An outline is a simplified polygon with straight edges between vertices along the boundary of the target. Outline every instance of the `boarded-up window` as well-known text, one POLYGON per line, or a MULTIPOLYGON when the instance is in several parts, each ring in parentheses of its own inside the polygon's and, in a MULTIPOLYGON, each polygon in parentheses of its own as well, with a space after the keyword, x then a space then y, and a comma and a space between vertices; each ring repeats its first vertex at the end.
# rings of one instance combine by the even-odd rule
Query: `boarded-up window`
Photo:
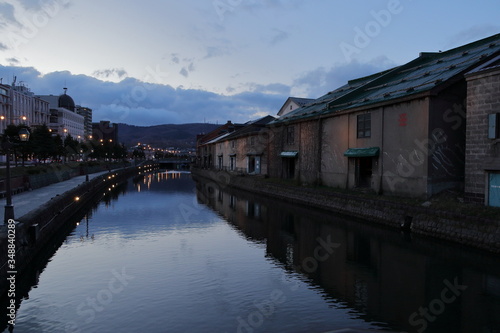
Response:
POLYGON ((287 129, 287 144, 291 145, 294 144, 295 139, 295 135, 294 126, 288 126, 287 129))

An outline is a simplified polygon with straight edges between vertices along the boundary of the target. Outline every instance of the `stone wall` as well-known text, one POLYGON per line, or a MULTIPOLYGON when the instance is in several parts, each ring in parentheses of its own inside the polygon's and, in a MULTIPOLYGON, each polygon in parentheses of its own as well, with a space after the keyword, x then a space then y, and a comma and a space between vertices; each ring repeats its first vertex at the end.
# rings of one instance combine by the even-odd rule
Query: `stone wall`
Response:
POLYGON ((495 253, 500 253, 500 221, 491 219, 479 218, 453 212, 441 211, 431 208, 411 206, 382 199, 369 199, 350 194, 337 193, 326 189, 317 189, 269 182, 261 178, 248 176, 242 177, 223 172, 209 171, 194 169, 192 175, 209 179, 221 187, 232 187, 258 194, 271 197, 306 206, 362 219, 367 223, 410 231, 415 234, 449 241, 495 253))

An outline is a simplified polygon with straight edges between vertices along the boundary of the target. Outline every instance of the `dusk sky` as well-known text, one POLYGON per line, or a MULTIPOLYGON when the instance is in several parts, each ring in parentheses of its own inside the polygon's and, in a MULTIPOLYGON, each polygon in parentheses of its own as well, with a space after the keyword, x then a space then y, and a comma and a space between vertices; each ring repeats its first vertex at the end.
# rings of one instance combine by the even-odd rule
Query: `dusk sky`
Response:
POLYGON ((76 103, 94 109, 94 121, 105 120, 136 125, 200 122, 224 123, 228 120, 243 122, 269 114, 275 115, 289 96, 317 98, 353 79, 403 64, 417 57, 420 52, 435 52, 456 47, 500 32, 500 2, 496 0, 459 1, 403 0, 185 0, 142 0, 0 0, 0 75, 3 83, 11 84, 14 76, 38 95, 61 95, 65 86, 76 103))

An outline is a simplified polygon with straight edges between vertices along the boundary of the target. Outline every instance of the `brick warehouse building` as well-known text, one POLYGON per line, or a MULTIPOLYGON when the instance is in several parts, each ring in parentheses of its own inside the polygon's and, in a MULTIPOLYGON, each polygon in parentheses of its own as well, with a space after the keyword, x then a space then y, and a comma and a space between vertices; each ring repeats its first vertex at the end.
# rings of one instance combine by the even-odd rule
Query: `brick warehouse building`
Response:
POLYGON ((500 56, 499 56, 473 70, 466 75, 467 85, 466 148, 465 179, 465 196, 467 200, 483 203, 487 205, 500 207, 500 56))
MULTIPOLYGON (((500 63, 500 33, 487 38, 443 52, 424 52, 407 64, 365 77, 354 79, 325 95, 283 113, 267 125, 267 163, 263 163, 259 172, 270 177, 291 179, 300 184, 316 184, 330 187, 374 192, 380 194, 410 197, 429 198, 445 190, 465 192, 466 199, 500 207, 500 63)), ((236 151, 236 140, 233 152, 222 150, 221 143, 232 134, 235 138, 241 127, 229 123, 198 139, 198 166, 236 171, 245 167, 245 159, 228 167, 227 163, 239 156, 246 158, 256 154, 243 145, 236 151)))
MULTIPOLYGON (((466 130, 465 123, 467 88, 466 74, 486 63, 500 54, 500 34, 492 36, 448 51, 432 53, 425 52, 411 62, 384 72, 354 80, 307 105, 293 111, 271 123, 274 140, 270 141, 269 156, 269 175, 273 177, 294 179, 301 184, 321 184, 332 187, 351 189, 366 189, 382 194, 428 198, 446 189, 464 190, 466 130)), ((483 170, 494 167, 484 165, 483 170)), ((496 174, 489 175, 496 180, 496 174)))

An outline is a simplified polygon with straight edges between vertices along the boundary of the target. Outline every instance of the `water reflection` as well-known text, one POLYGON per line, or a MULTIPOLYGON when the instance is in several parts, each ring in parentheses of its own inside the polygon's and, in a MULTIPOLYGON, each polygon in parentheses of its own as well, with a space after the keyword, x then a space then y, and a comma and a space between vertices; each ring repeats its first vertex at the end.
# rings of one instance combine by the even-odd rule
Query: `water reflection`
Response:
POLYGON ((363 222, 329 213, 324 213, 279 201, 254 196, 249 193, 231 189, 222 189, 213 183, 197 179, 198 200, 212 208, 249 240, 265 245, 268 258, 278 263, 288 272, 299 274, 309 283, 310 287, 319 290, 327 302, 353 310, 357 317, 370 322, 385 322, 395 330, 403 330, 411 332, 500 332, 500 271, 499 258, 488 254, 418 237, 409 238, 398 232, 372 226, 363 222))
MULTIPOLYGON (((117 199, 126 192, 127 188, 126 183, 113 183, 110 187, 95 195, 92 200, 79 210, 75 211, 73 217, 60 228, 58 233, 54 235, 53 239, 37 255, 28 269, 23 274, 19 274, 16 283, 16 309, 18 309, 22 303, 30 299, 30 292, 38 285, 40 276, 44 271, 54 255, 60 247, 68 243, 68 235, 75 235, 77 229, 81 226, 85 226, 85 233, 80 233, 79 237, 81 242, 94 241, 94 235, 89 230, 89 221, 91 221, 93 213, 97 210, 101 202, 106 206, 110 205, 112 201, 117 199)), ((12 332, 15 327, 7 323, 9 319, 3 311, 0 319, 0 331, 7 331, 12 332)), ((1 309, 6 309, 9 299, 3 296, 0 303, 1 309)), ((15 329, 16 332, 21 330, 15 329)))
POLYGON ((497 329, 500 292, 498 258, 446 245, 414 238, 410 242, 396 232, 369 226, 358 221, 250 195, 244 192, 220 190, 215 184, 195 183, 187 174, 153 173, 131 179, 128 183, 112 186, 96 197, 99 202, 67 223, 67 229, 27 276, 15 332, 324 332, 346 328, 406 330, 414 333, 428 324, 427 332, 493 332, 497 329), (430 308, 426 314, 419 309, 430 308))
MULTIPOLYGON (((203 242, 194 239, 209 232, 219 220, 205 208, 197 204, 194 195, 194 184, 189 175, 169 172, 142 175, 125 183, 111 185, 101 193, 94 196, 95 202, 86 211, 78 212, 58 234, 33 266, 33 270, 23 274, 24 280, 18 277, 17 296, 18 309, 15 332, 71 332, 132 331, 162 332, 171 324, 163 312, 172 313, 190 297, 184 287, 179 287, 178 278, 183 283, 206 276, 205 272, 191 272, 192 268, 205 268, 205 263, 196 258, 191 259, 192 252, 198 243, 205 246, 203 242), (182 206, 197 211, 200 219, 188 219, 182 213, 182 206), (138 184, 144 186, 139 193, 138 184), (165 318, 159 323, 158 318, 165 318)), ((181 316, 190 316, 192 307, 184 305, 181 316)), ((5 311, 0 328, 7 331, 5 311)), ((190 325, 190 320, 184 320, 177 325, 190 325)), ((199 288, 206 288, 207 283, 200 283, 199 288)), ((204 319, 208 326, 215 324, 204 319)), ((203 289, 195 293, 199 297, 203 289)))

